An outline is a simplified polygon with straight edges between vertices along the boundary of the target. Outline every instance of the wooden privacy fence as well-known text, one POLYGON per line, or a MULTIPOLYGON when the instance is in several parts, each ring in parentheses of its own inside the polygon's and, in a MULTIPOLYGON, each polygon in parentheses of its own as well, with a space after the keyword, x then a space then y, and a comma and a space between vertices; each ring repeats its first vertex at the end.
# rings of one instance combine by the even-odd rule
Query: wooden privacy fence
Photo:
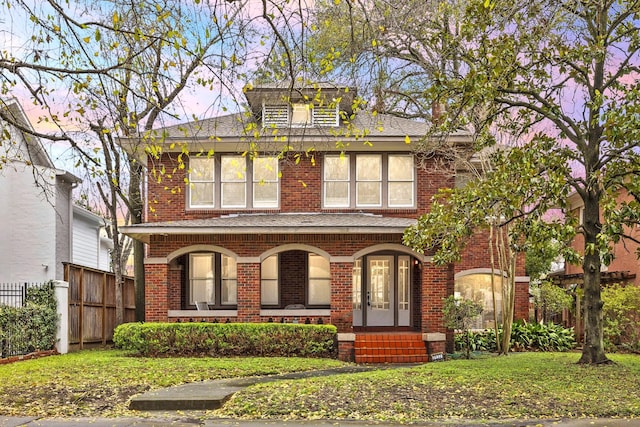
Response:
MULTIPOLYGON (((116 320, 115 275, 112 273, 73 264, 65 264, 64 280, 69 283, 69 347, 74 350, 82 349, 86 346, 104 345, 112 341, 116 320)), ((124 322, 135 322, 135 299, 134 280, 130 277, 124 277, 123 289, 124 322)))

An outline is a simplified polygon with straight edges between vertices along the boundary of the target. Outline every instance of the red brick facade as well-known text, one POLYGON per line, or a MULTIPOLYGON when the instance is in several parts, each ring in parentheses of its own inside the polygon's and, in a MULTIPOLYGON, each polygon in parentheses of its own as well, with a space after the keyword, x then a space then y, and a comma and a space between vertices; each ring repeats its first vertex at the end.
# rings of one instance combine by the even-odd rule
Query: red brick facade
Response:
MULTIPOLYGON (((268 232, 218 229, 214 232, 193 232, 192 224, 246 214, 276 215, 297 213, 332 214, 360 214, 383 219, 391 218, 410 221, 429 211, 431 199, 440 188, 454 186, 453 169, 441 160, 416 159, 414 208, 328 209, 323 207, 323 152, 309 151, 313 155, 289 156, 279 161, 279 208, 269 209, 188 209, 188 192, 185 184, 189 169, 188 158, 183 157, 185 168, 178 161, 179 153, 166 152, 158 158, 149 159, 147 234, 148 251, 145 263, 146 321, 289 322, 334 324, 339 332, 339 358, 353 361, 354 349, 354 333, 376 330, 422 333, 428 352, 434 353, 452 350, 452 332, 444 327, 442 316, 443 298, 453 294, 456 274, 489 268, 485 233, 480 233, 470 241, 461 263, 445 266, 432 264, 430 254, 419 254, 402 245, 402 230, 372 232, 359 225, 336 232, 327 227, 326 232, 306 232, 303 228, 292 225, 290 231, 282 230, 268 232), (189 253, 220 253, 236 262, 237 304, 197 311, 188 298, 189 253), (361 323, 367 314, 355 318, 369 309, 371 295, 363 283, 359 303, 354 297, 354 264, 368 257, 387 257, 396 270, 391 271, 394 298, 390 304, 396 304, 394 316, 378 324, 361 323), (330 304, 315 306, 308 303, 309 297, 307 256, 311 252, 328 260, 330 268, 330 304), (261 266, 263 261, 274 254, 278 255, 278 304, 261 304, 261 266), (400 260, 405 263, 402 272, 409 294, 400 302, 400 260), (172 225, 177 220, 185 232, 175 231, 172 225), (291 304, 298 308, 289 311, 291 304)), ((528 317, 528 284, 523 282, 517 288, 516 317, 528 317)), ((355 152, 377 153, 386 157, 390 150, 377 148, 361 146, 355 152)), ((405 133, 397 142, 398 152, 411 153, 413 148, 404 141, 405 133)), ((522 273, 524 263, 520 263, 518 274, 522 273)))

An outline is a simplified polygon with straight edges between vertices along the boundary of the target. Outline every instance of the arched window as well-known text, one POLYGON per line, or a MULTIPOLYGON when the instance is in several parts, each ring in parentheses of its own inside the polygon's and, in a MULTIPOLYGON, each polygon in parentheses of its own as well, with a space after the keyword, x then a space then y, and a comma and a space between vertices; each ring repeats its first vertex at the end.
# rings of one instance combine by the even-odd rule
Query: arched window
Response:
MULTIPOLYGON (((492 287, 491 274, 487 273, 475 273, 456 278, 455 283, 455 297, 477 302, 483 305, 483 312, 475 321, 473 328, 480 329, 494 328, 494 308, 492 287)), ((498 275, 494 275, 495 297, 498 323, 501 321, 502 309, 502 285, 501 281, 502 277, 498 275)))

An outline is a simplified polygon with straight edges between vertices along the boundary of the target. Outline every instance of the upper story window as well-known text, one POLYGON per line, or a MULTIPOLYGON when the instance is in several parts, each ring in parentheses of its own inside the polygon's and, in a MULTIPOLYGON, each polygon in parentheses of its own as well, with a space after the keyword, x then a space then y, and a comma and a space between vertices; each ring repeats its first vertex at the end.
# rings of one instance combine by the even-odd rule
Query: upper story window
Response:
POLYGON ((252 160, 240 155, 219 155, 211 157, 192 157, 189 161, 189 179, 188 204, 189 208, 219 208, 223 209, 262 208, 277 208, 279 204, 279 178, 278 159, 273 157, 259 157, 252 160))
POLYGON ((263 127, 292 127, 321 126, 334 127, 339 125, 339 113, 338 106, 317 106, 307 103, 296 103, 288 104, 285 103, 281 104, 263 104, 262 113, 263 127))
POLYGON ((415 173, 413 156, 409 154, 356 154, 354 155, 327 155, 324 160, 323 177, 324 207, 331 208, 346 208, 363 207, 392 208, 415 207, 415 173))

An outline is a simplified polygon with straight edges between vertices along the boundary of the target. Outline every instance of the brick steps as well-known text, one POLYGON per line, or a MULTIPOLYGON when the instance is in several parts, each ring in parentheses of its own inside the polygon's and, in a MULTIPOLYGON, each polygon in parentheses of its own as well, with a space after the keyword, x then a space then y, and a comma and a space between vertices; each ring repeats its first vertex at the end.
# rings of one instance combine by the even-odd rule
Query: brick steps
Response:
POLYGON ((423 363, 428 361, 428 356, 425 344, 420 333, 362 333, 356 335, 355 348, 355 359, 356 363, 423 363))

